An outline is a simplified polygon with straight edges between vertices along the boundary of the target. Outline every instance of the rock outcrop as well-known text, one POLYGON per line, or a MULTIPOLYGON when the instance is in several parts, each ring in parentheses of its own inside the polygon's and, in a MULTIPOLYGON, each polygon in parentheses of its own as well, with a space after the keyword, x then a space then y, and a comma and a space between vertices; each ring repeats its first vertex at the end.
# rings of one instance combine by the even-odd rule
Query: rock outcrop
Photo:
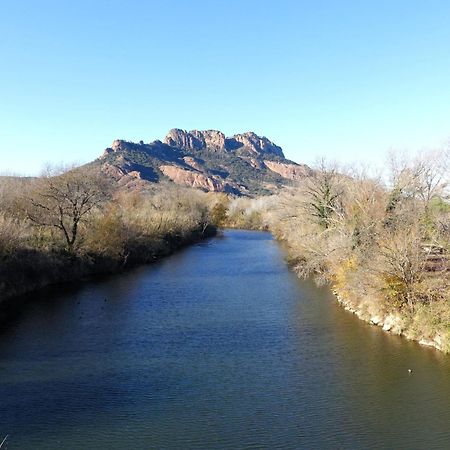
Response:
POLYGON ((165 177, 178 184, 194 187, 208 191, 233 193, 239 195, 256 195, 273 193, 284 186, 311 174, 311 170, 307 166, 299 165, 285 159, 281 148, 265 137, 259 136, 252 131, 228 137, 218 130, 186 131, 179 129, 171 129, 162 143, 158 140, 147 144, 142 141, 137 143, 118 139, 112 143, 98 160, 104 173, 114 179, 122 186, 143 189, 149 183, 158 182, 165 177))
POLYGON ((183 161, 189 166, 196 170, 200 171, 201 172, 205 170, 205 169, 202 162, 196 158, 188 156, 184 156, 186 157, 183 157, 183 161))
POLYGON ((136 147, 144 145, 142 142, 138 144, 130 142, 123 140, 115 139, 117 140, 114 140, 110 147, 106 148, 100 158, 103 159, 107 157, 109 155, 114 153, 118 153, 128 151, 132 148, 134 149, 136 147))
POLYGON ((104 163, 101 167, 101 171, 105 174, 112 178, 117 182, 119 186, 134 190, 141 190, 145 188, 149 182, 148 180, 142 180, 141 173, 137 170, 132 170, 132 165, 125 161, 118 165, 113 165, 108 163, 104 163))
POLYGON ((179 129, 171 129, 163 142, 172 147, 176 147, 188 150, 201 150, 206 149, 214 151, 230 152, 247 153, 249 156, 254 155, 271 155, 284 158, 283 150, 265 137, 261 137, 252 132, 248 132, 241 134, 237 134, 227 139, 222 132, 215 130, 198 131, 198 130, 187 131, 179 129))
POLYGON ((274 161, 264 160, 264 164, 267 168, 276 173, 282 176, 283 178, 295 181, 300 180, 312 175, 313 171, 309 167, 305 165, 294 164, 290 163, 283 163, 274 161))
POLYGON ((210 130, 202 131, 194 130, 189 132, 179 129, 171 129, 167 135, 163 142, 172 147, 176 147, 188 150, 198 150, 207 149, 217 151, 225 151, 225 136, 222 132, 215 130, 210 130))
POLYGON ((265 137, 261 137, 252 132, 247 132, 242 134, 237 134, 227 140, 227 145, 229 149, 244 151, 258 155, 272 155, 284 158, 283 150, 265 137))
POLYGON ((172 165, 161 165, 160 169, 164 175, 165 175, 177 184, 201 189, 206 191, 217 192, 225 192, 234 193, 236 192, 236 188, 216 177, 210 177, 201 172, 188 170, 172 165))

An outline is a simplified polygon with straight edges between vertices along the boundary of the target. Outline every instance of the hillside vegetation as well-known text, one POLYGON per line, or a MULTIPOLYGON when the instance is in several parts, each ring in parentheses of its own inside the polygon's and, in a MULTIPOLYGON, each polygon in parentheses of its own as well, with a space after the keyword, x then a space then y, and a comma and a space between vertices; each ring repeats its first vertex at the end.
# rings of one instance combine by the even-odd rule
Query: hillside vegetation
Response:
POLYGON ((381 326, 385 329, 450 352, 450 254, 449 151, 425 155, 413 161, 390 160, 389 180, 384 182, 379 178, 369 177, 364 170, 344 171, 321 162, 314 176, 301 182, 297 188, 289 189, 278 195, 256 199, 237 199, 222 205, 227 214, 222 222, 230 226, 268 229, 286 245, 291 266, 302 277, 312 276, 320 283, 330 283, 344 306, 365 320, 381 326))
POLYGON ((12 178, 2 178, 0 184, 0 300, 52 283, 77 279, 85 275, 115 271, 127 266, 143 262, 150 262, 182 245, 207 235, 213 231, 211 211, 215 201, 208 194, 168 184, 149 185, 147 189, 136 191, 120 189, 116 183, 91 168, 81 168, 64 171, 50 171, 41 177, 32 179, 12 178))

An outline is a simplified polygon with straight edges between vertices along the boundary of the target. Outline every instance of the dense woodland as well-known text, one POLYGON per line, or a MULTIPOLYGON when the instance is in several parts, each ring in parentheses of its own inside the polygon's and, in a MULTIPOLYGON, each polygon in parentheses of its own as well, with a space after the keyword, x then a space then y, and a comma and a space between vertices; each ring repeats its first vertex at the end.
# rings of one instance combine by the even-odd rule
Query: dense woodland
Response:
POLYGON ((274 196, 256 199, 238 199, 222 204, 228 215, 224 220, 229 226, 268 229, 286 245, 290 264, 299 275, 305 277, 314 276, 318 283, 330 283, 344 305, 364 319, 392 331, 437 347, 450 352, 450 160, 449 150, 429 153, 413 160, 391 157, 387 172, 378 176, 369 175, 367 169, 346 169, 323 162, 318 163, 315 176, 305 180, 296 187, 274 196))
POLYGON ((55 282, 73 280, 89 274, 111 272, 134 264, 153 261, 181 246, 214 232, 211 222, 211 210, 214 200, 208 194, 175 186, 171 183, 149 185, 148 190, 134 191, 120 190, 113 181, 100 175, 98 171, 86 168, 63 170, 50 169, 40 177, 31 179, 11 177, 3 177, 0 186, 0 300, 55 282))

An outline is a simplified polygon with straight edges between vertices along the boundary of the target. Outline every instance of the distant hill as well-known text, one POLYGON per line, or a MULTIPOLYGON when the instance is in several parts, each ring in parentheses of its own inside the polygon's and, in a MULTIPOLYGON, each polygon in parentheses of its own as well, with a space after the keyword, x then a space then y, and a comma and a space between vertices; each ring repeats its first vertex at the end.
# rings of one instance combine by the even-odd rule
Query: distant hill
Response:
POLYGON ((147 144, 143 142, 135 143, 116 139, 93 164, 99 164, 102 172, 112 177, 121 185, 130 188, 141 188, 150 183, 156 183, 162 180, 170 180, 177 184, 201 189, 207 191, 224 192, 239 195, 254 195, 267 194, 277 191, 280 187, 288 185, 295 181, 310 175, 312 171, 308 166, 299 164, 286 159, 281 148, 265 137, 261 137, 252 132, 226 137, 222 132, 214 130, 188 132, 180 129, 171 129, 162 143, 158 140, 147 144))

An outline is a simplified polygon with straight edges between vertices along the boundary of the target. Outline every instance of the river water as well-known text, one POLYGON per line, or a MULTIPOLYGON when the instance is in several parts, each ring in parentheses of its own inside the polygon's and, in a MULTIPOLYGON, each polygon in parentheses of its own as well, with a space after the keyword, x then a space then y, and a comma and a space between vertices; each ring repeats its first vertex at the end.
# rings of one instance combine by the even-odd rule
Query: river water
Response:
POLYGON ((338 306, 328 290, 297 279, 284 262, 282 250, 267 232, 226 231, 223 236, 193 246, 155 264, 99 280, 44 290, 30 296, 31 301, 0 330, 0 440, 8 434, 6 449, 355 449, 450 449, 450 357, 369 326, 338 306))

